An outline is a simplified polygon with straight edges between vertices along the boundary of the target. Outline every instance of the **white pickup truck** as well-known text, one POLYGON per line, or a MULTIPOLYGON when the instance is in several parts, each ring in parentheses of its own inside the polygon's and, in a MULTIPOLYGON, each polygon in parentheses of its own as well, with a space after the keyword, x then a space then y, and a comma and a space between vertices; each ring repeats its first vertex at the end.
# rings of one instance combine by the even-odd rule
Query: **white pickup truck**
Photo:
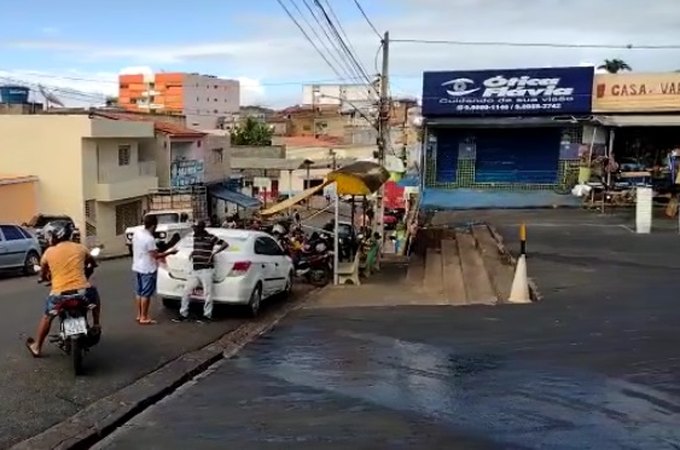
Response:
MULTIPOLYGON (((192 231, 193 219, 193 214, 191 210, 160 210, 147 212, 146 216, 153 215, 158 218, 158 225, 156 229, 156 239, 158 243, 166 243, 176 235, 181 238, 188 234, 192 231)), ((129 254, 132 255, 132 237, 136 231, 143 228, 143 224, 135 227, 130 227, 125 230, 125 238, 129 254)))

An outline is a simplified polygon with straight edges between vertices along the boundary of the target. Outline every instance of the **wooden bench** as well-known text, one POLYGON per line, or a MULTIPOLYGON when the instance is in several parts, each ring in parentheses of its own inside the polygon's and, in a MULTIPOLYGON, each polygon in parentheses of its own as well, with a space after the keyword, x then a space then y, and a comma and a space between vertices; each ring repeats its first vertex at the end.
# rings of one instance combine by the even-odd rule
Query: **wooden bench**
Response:
POLYGON ((355 285, 360 285, 359 275, 360 257, 360 252, 357 252, 353 261, 349 263, 339 263, 337 271, 338 275, 338 284, 342 285, 347 283, 348 281, 355 285))

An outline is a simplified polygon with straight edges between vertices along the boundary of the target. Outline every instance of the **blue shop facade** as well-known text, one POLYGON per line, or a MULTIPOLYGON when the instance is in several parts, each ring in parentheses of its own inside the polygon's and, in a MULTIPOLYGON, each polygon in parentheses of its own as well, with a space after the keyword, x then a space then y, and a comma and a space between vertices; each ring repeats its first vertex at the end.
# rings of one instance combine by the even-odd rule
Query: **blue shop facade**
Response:
POLYGON ((519 207, 540 206, 544 203, 555 205, 555 200, 574 201, 563 191, 579 167, 578 156, 582 140, 583 124, 590 121, 594 72, 592 66, 501 70, 425 72, 423 78, 422 110, 424 127, 422 160, 423 206, 438 208, 493 207, 519 207))

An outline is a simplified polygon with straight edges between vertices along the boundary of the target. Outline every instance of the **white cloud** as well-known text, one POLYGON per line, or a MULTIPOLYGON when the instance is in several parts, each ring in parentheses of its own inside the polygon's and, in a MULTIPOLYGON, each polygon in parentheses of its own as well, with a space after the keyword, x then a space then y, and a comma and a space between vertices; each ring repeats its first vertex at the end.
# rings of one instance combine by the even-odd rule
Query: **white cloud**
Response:
POLYGON ((266 90, 259 80, 246 77, 238 77, 240 85, 240 99, 241 105, 254 105, 266 101, 266 90))

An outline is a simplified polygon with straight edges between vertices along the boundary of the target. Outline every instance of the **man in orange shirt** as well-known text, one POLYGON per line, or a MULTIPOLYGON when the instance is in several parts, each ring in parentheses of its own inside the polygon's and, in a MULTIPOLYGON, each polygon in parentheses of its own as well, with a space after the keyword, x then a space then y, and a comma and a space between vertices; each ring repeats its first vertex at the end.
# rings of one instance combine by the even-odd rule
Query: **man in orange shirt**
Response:
POLYGON ((44 314, 39 323, 36 335, 36 339, 30 338, 26 341, 26 345, 33 356, 40 357, 42 346, 50 330, 51 324, 54 316, 49 313, 55 309, 61 300, 62 295, 82 291, 87 300, 96 305, 92 311, 94 328, 100 328, 100 309, 98 292, 88 282, 86 274, 86 267, 96 263, 85 246, 71 241, 73 229, 69 223, 55 225, 46 233, 51 245, 44 253, 41 262, 41 273, 45 276, 49 274, 52 285, 51 291, 46 301, 44 314))

